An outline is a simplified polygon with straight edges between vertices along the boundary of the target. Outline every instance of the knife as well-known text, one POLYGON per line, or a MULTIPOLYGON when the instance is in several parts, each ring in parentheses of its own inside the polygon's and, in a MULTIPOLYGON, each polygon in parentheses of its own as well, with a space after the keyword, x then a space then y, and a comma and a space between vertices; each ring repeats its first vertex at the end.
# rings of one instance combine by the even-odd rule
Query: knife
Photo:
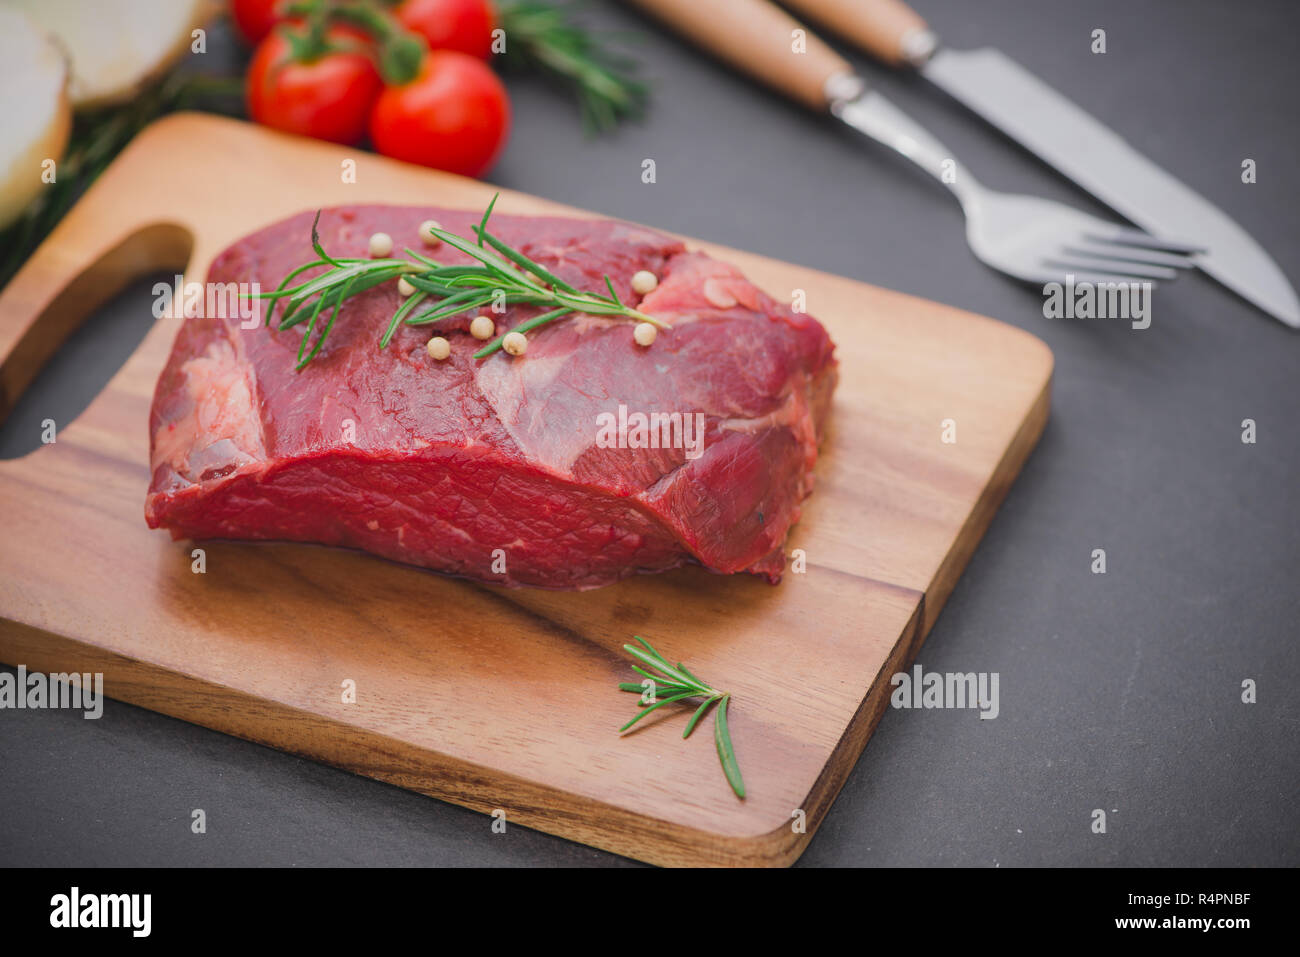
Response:
POLYGON ((1257 242, 1225 213, 1132 148, 1122 137, 993 48, 961 51, 942 48, 925 21, 901 0, 780 0, 783 4, 820 22, 891 66, 912 68, 1112 208, 1153 235, 1179 236, 1198 241, 1207 250, 1194 258, 1202 270, 1251 303, 1293 328, 1300 328, 1300 301, 1282 270, 1257 242))
POLYGON ((1178 269, 1196 265, 1191 255, 1202 247, 1110 223, 1058 203, 1032 196, 1004 194, 980 185, 933 136, 866 84, 849 62, 769 0, 629 0, 721 60, 816 111, 828 114, 850 128, 902 155, 945 185, 957 198, 963 210, 966 240, 973 254, 985 264, 1019 280, 1039 284, 1073 272, 1090 274, 1089 281, 1134 281, 1147 278, 1175 278, 1178 269))

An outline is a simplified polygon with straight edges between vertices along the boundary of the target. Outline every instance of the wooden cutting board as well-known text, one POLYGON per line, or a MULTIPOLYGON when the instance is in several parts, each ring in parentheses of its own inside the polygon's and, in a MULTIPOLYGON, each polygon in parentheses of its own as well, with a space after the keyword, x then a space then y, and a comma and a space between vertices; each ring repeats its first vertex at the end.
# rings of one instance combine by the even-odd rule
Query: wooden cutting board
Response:
MULTIPOLYGON (((887 706, 891 675, 909 665, 1048 418, 1052 356, 1039 339, 995 321, 809 269, 705 243, 696 243, 786 302, 800 289, 837 344, 842 373, 813 493, 788 545, 807 555, 807 570, 777 585, 690 568, 579 594, 473 585, 350 551, 292 544, 206 543, 206 574, 192 573, 192 547, 144 526, 143 501, 149 479, 147 417, 154 385, 176 332, 176 320, 160 320, 108 386, 74 423, 58 423, 57 440, 20 460, 0 462, 0 660, 47 672, 103 672, 109 696, 483 811, 504 810, 507 820, 662 865, 790 864, 807 845, 887 706), (730 727, 749 795, 738 801, 719 770, 709 724, 683 742, 684 712, 673 712, 628 737, 616 734, 637 703, 615 684, 635 677, 621 648, 635 633, 734 695, 730 727), (355 681, 356 703, 342 701, 347 680, 355 681), (950 418, 957 442, 941 441, 950 418)), ((484 208, 495 187, 209 116, 180 114, 157 123, 135 139, 0 296, 0 415, 4 415, 47 357, 86 314, 145 270, 174 269, 201 283, 215 254, 238 237, 302 209, 346 203, 392 202, 484 208), (356 183, 342 183, 342 163, 356 162, 356 183)), ((577 212, 537 198, 505 191, 497 209, 512 213, 577 212)))

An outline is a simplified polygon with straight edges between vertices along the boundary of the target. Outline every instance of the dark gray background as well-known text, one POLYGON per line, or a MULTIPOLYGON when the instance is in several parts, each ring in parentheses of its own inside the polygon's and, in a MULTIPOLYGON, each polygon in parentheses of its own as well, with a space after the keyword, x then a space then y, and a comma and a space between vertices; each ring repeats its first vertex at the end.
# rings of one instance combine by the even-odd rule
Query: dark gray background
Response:
MULTIPOLYGON (((656 94, 647 121, 595 142, 582 139, 570 102, 539 81, 513 79, 514 137, 492 181, 583 207, 806 264, 993 316, 1042 336, 1057 356, 1052 421, 919 656, 927 670, 1000 672, 1001 717, 985 722, 969 711, 888 712, 801 862, 805 865, 1293 865, 1300 862, 1297 617, 1300 337, 1198 274, 1157 290, 1151 329, 1134 332, 1123 322, 1043 319, 1041 296, 982 267, 965 248, 959 211, 945 191, 890 156, 728 74, 643 19, 619 8, 596 7, 591 22, 634 31, 656 94), (1090 574, 1090 551, 1106 548, 1109 574, 1090 574), (1091 809, 1107 809, 1108 834, 1090 833, 1091 809), (640 160, 656 159, 658 183, 640 184, 640 160), (1242 679, 1258 681, 1258 704, 1240 703, 1242 679), (1258 444, 1241 444, 1240 421, 1257 420, 1258 444)), ((111 702, 97 723, 68 712, 0 711, 0 862, 39 864, 362 864, 617 865, 624 859, 518 827, 494 836, 487 817, 141 710, 111 702), (206 809, 208 834, 190 834, 189 811, 206 809)), ((1231 214, 1300 282, 1300 227, 1296 223, 1298 6, 1289 2, 917 0, 916 6, 952 46, 998 45, 1231 214), (1090 53, 1093 28, 1107 29, 1109 52, 1090 53), (1257 160, 1258 184, 1241 184, 1240 162, 1257 160)), ((147 283, 104 311, 60 356, 0 433, 0 454, 12 456, 35 446, 41 418, 74 416, 130 352, 148 324, 147 283)), ((992 186, 1058 198, 1100 214, 1093 202, 932 89, 864 63, 864 70, 992 186)), ((208 56, 236 60, 227 37, 208 56)))

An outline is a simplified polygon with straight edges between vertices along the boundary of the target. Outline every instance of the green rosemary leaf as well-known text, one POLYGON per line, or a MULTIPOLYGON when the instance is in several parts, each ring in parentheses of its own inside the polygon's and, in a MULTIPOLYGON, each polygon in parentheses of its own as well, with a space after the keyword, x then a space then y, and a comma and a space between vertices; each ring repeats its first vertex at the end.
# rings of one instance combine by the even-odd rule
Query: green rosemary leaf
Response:
POLYGON ((290 273, 275 291, 257 293, 255 298, 266 299, 277 299, 297 297, 303 294, 310 295, 309 289, 315 289, 318 280, 324 280, 327 285, 338 283, 341 268, 362 267, 359 271, 365 271, 379 269, 400 269, 411 265, 400 260, 338 260, 341 266, 304 282, 300 285, 286 288, 289 280, 306 270, 314 267, 330 265, 325 260, 318 260, 299 267, 290 273))
POLYGON ((634 635, 634 640, 640 643, 651 654, 661 661, 666 661, 660 653, 644 638, 638 635, 634 635))
POLYGON ((641 650, 631 645, 623 646, 629 653, 661 671, 672 679, 686 685, 691 684, 690 680, 676 671, 661 658, 657 660, 641 650))
MULTIPOLYGON (((573 311, 570 307, 562 307, 535 317, 520 324, 512 330, 524 333, 562 317, 573 311)), ((474 354, 474 358, 479 359, 483 358, 502 348, 504 333, 474 354)))
POLYGON ((512 248, 485 230, 479 228, 478 232, 480 245, 484 240, 502 255, 531 272, 539 278, 556 288, 570 293, 579 294, 577 289, 526 256, 512 248))
POLYGON ((672 696, 660 699, 653 704, 645 706, 636 716, 619 729, 620 733, 626 731, 647 715, 652 712, 663 706, 674 703, 683 699, 694 695, 693 691, 687 691, 672 696))
POLYGON ((289 282, 298 275, 312 268, 328 265, 327 261, 318 259, 298 267, 288 274, 272 293, 259 293, 255 298, 268 299, 276 299, 291 294, 294 290, 287 288, 289 282))
MULTIPOLYGON (((347 280, 335 302, 329 318, 324 329, 317 338, 315 344, 305 359, 301 358, 295 370, 300 371, 317 355, 329 333, 332 329, 336 321, 344 299, 348 297, 350 288, 356 277, 352 277, 347 280)), ((304 345, 310 335, 311 327, 316 321, 314 316, 303 341, 304 345)))
POLYGON ((431 295, 446 298, 457 294, 462 291, 441 282, 423 276, 411 274, 404 277, 414 287, 431 295))
MULTIPOLYGON (((400 265, 406 265, 396 261, 377 260, 372 262, 357 263, 336 268, 289 291, 293 293, 295 299, 306 299, 315 294, 343 284, 350 278, 368 271, 375 271, 377 267, 390 268, 389 263, 396 262, 400 265)), ((384 277, 390 278, 395 272, 384 277)))
MULTIPOLYGON (((501 282, 500 278, 490 274, 486 275, 471 273, 466 273, 446 281, 449 287, 460 289, 462 288, 491 289, 498 291, 504 295, 508 294, 501 282)), ((515 299, 521 298, 517 293, 515 299)))
POLYGON ((715 696, 711 696, 704 700, 688 722, 682 735, 684 739, 689 737, 689 736, 699 721, 705 714, 711 705, 719 699, 715 696))
POLYGON ((428 266, 432 269, 438 269, 443 268, 442 265, 408 247, 404 247, 404 251, 409 255, 418 261, 428 266))
POLYGON ((474 276, 497 279, 496 274, 486 266, 480 265, 455 265, 453 266, 441 266, 422 277, 434 282, 438 282, 449 285, 451 281, 466 276, 474 276))
POLYGON ((323 210, 318 210, 313 221, 311 232, 311 241, 314 249, 320 258, 339 268, 342 264, 328 255, 319 241, 318 224, 323 210))
POLYGON ((680 672, 703 687, 708 687, 688 670, 685 665, 679 662, 676 666, 680 672))
MULTIPOLYGON (((654 695, 656 699, 663 697, 684 693, 688 696, 699 696, 699 690, 692 688, 655 680, 654 695)), ((643 694, 647 690, 643 683, 619 683, 620 690, 643 694)))
MULTIPOLYGON (((650 669, 661 672, 668 678, 661 684, 659 677, 639 664, 632 664, 633 670, 656 682, 655 695, 664 692, 667 696, 646 707, 619 731, 626 731, 647 713, 663 705, 694 697, 703 698, 686 724, 682 737, 687 739, 716 702, 714 732, 716 749, 723 772, 737 797, 745 798, 745 788, 730 736, 727 715, 731 694, 715 690, 695 676, 684 664, 678 663, 675 667, 646 640, 640 636, 633 636, 644 648, 629 644, 624 644, 624 650, 650 669)), ((620 690, 631 692, 645 692, 642 685, 624 681, 618 685, 620 690)))
POLYGON ((318 260, 299 267, 289 273, 272 293, 259 294, 256 298, 273 300, 266 316, 265 324, 270 325, 271 319, 280 297, 287 294, 286 287, 293 278, 310 269, 329 264, 324 260, 318 260))
POLYGON ((611 300, 620 307, 622 304, 609 276, 606 273, 604 280, 609 291, 611 300))
MULTIPOLYGON (((400 274, 400 270, 393 267, 387 267, 366 273, 351 274, 342 284, 321 294, 321 298, 325 299, 325 307, 330 308, 347 296, 351 296, 390 280, 400 274)), ((291 302, 290 309, 281 321, 279 328, 283 330, 298 324, 306 316, 300 315, 305 305, 295 310, 291 302)))
POLYGON ((496 202, 500 195, 500 192, 496 192, 486 208, 478 228, 479 234, 479 238, 478 245, 481 247, 483 243, 483 239, 488 221, 494 209, 496 202))
POLYGON ((321 296, 315 300, 315 304, 310 316, 307 329, 299 344, 296 369, 301 369, 304 364, 304 354, 313 331, 318 317, 327 301, 327 297, 321 296))
POLYGON ((435 322, 481 308, 490 305, 495 297, 490 294, 484 296, 480 290, 468 290, 473 294, 462 299, 454 296, 443 300, 438 306, 417 316, 411 317, 406 320, 407 325, 421 325, 435 322))
POLYGON ((736 760, 727 722, 727 711, 730 695, 725 693, 720 700, 715 719, 715 744, 726 778, 739 799, 745 797, 745 789, 743 779, 736 760))
POLYGON ((296 325, 301 319, 299 312, 303 304, 303 300, 297 299, 292 299, 287 304, 279 325, 279 330, 283 331, 292 325, 296 325), (286 319, 293 320, 286 323, 286 319))
MULTIPOLYGON (((439 306, 449 306, 483 297, 482 290, 469 288, 467 289, 458 289, 442 297, 439 306)), ((417 289, 431 292, 430 288, 440 284, 428 283, 416 277, 412 283, 417 289)))
POLYGON ((666 683, 672 680, 660 675, 654 674, 636 665, 632 665, 633 670, 658 683, 666 683))
POLYGON ((545 290, 530 281, 524 276, 513 270, 507 261, 491 252, 466 241, 454 234, 440 229, 436 229, 432 231, 446 243, 487 265, 497 270, 506 278, 511 278, 516 282, 528 286, 540 294, 545 294, 545 290))
POLYGON ((395 312, 380 342, 380 348, 386 348, 405 316, 409 313, 426 297, 426 293, 418 290, 404 301, 395 312))

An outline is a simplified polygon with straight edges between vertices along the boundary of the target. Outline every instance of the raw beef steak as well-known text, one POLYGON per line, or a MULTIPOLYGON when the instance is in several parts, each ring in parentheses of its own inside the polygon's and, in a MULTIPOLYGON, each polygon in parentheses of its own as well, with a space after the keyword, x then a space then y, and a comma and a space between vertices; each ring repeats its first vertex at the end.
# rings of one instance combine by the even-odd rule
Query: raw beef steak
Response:
MULTIPOLYGON (((400 298, 392 281, 348 299, 319 355, 301 373, 293 370, 302 329, 242 328, 239 318, 187 318, 158 383, 150 415, 152 480, 146 501, 147 523, 176 537, 287 540, 346 546, 458 576, 508 585, 584 589, 693 562, 719 573, 751 572, 779 582, 785 561, 782 545, 812 487, 819 437, 836 379, 833 345, 821 324, 778 303, 747 281, 735 268, 643 227, 614 221, 502 216, 492 218, 492 232, 581 290, 601 290, 607 273, 623 301, 672 324, 649 348, 634 344, 631 322, 575 314, 532 332, 526 355, 471 358, 481 343, 467 334, 468 315, 429 326, 403 326, 385 350, 377 345, 400 298), (643 297, 631 291, 631 276, 644 268, 659 277, 659 287, 643 297), (452 341, 452 357, 436 362, 424 349, 434 333, 452 341), (638 412, 656 425, 651 436, 638 412)), ((470 236, 476 213, 421 207, 358 206, 326 209, 320 219, 320 241, 334 257, 365 257, 370 234, 388 232, 398 256, 409 246, 448 264, 469 259, 447 246, 422 248, 417 227, 431 217, 459 235, 470 236)), ((310 211, 263 229, 228 248, 212 262, 209 283, 257 282, 268 291, 293 269, 312 260, 310 211)), ((502 332, 541 310, 517 305, 495 319, 502 332)))

